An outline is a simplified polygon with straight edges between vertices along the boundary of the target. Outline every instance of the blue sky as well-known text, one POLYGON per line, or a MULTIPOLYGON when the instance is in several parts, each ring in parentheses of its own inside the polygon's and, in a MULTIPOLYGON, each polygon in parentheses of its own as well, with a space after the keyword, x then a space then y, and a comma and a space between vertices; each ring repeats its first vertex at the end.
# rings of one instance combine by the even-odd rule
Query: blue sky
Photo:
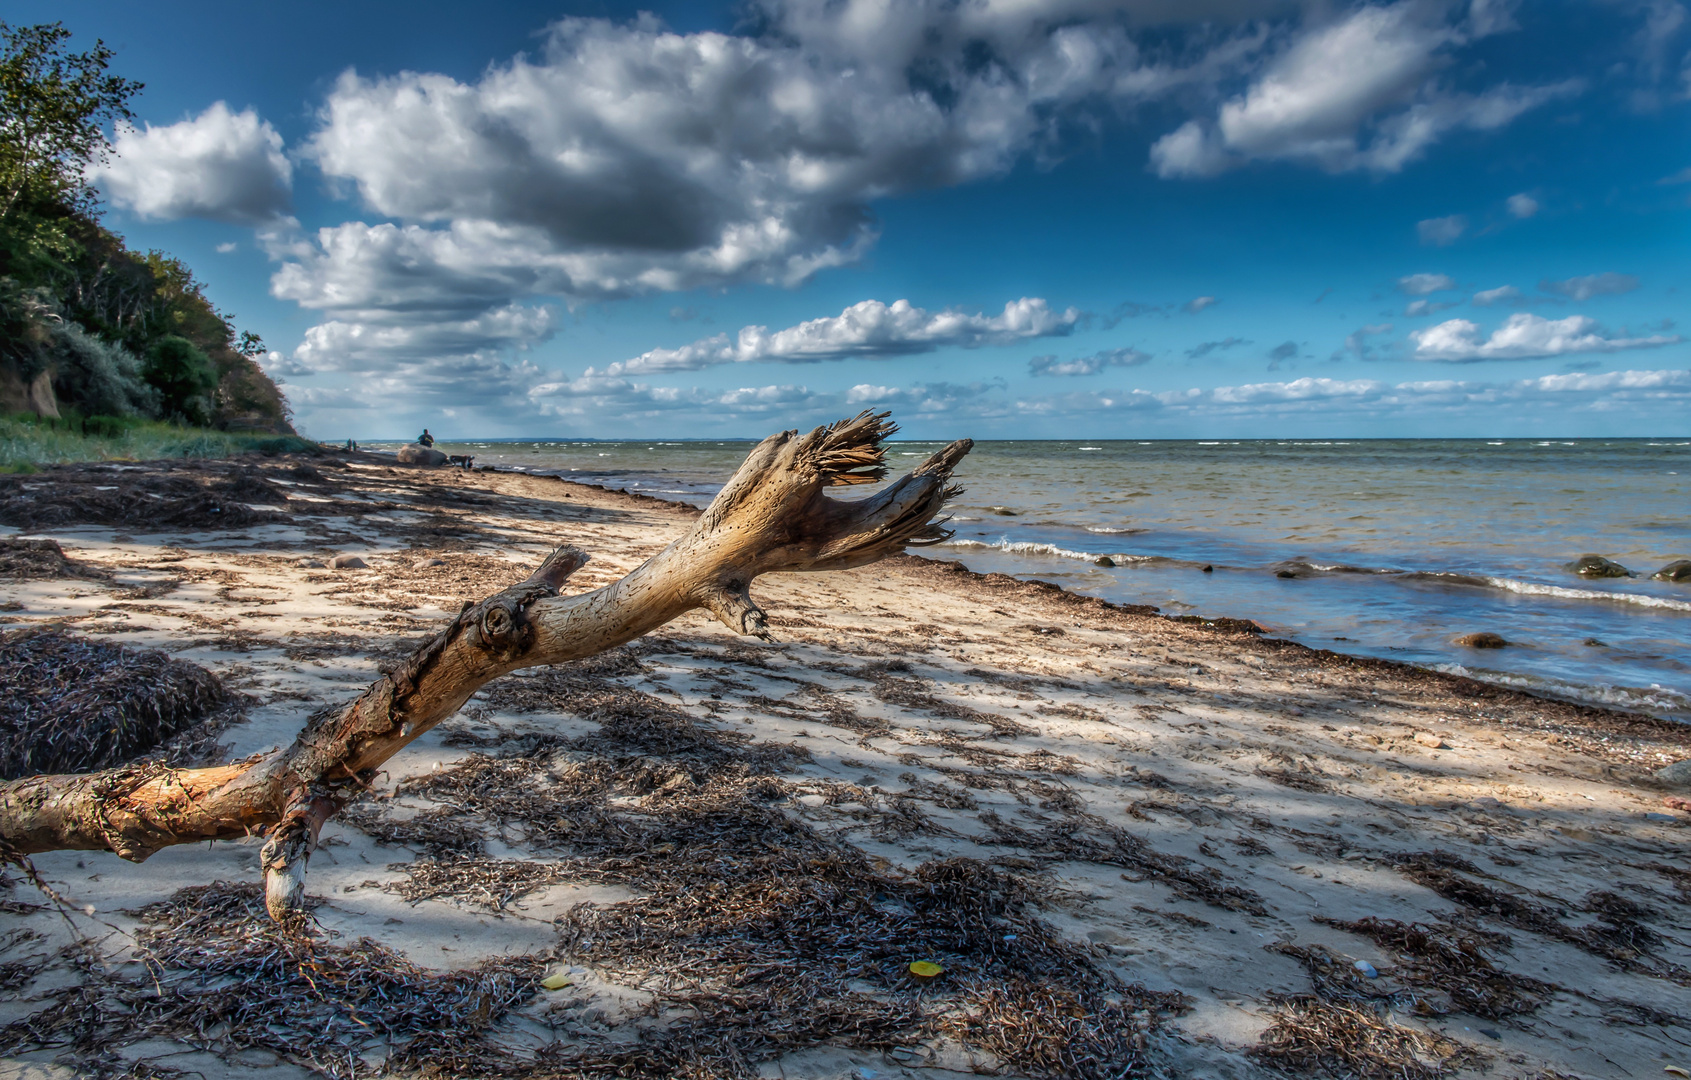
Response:
POLYGON ((83 44, 98 35, 118 50, 117 69, 148 84, 114 158, 97 176, 118 232, 187 259, 217 305, 263 336, 304 431, 325 439, 409 436, 425 424, 446 436, 751 436, 887 407, 913 437, 1217 437, 1691 434, 1691 16, 1678 0, 1339 4, 1216 0, 906 0, 697 5, 157 4, 12 2, 10 22, 63 20, 83 44))

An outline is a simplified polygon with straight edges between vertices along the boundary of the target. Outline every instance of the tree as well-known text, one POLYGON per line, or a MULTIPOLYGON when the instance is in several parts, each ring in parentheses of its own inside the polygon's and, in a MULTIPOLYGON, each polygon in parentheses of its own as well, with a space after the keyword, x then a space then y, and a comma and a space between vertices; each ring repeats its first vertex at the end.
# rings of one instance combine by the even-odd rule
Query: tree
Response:
POLYGON ((148 351, 143 375, 147 383, 159 391, 161 412, 166 416, 178 415, 195 424, 202 426, 209 423, 211 415, 211 395, 218 387, 219 375, 209 358, 189 340, 177 336, 168 336, 157 340, 148 351))
POLYGON ((5 221, 22 202, 46 201, 85 210, 93 201, 84 173, 89 165, 104 161, 110 148, 104 129, 105 123, 133 119, 128 103, 144 84, 106 73, 114 52, 100 40, 88 51, 72 54, 65 50, 72 33, 59 22, 14 28, 0 21, 0 199, 0 222, 5 221))
POLYGON ((483 684, 514 670, 581 659, 633 640, 696 608, 704 608, 736 633, 768 637, 765 614, 750 597, 749 584, 761 573, 844 569, 867 565, 916 545, 936 544, 952 534, 933 519, 960 490, 950 485, 951 472, 972 447, 970 440, 955 441, 873 497, 844 503, 822 495, 827 487, 875 482, 886 476, 883 442, 897 427, 868 412, 800 435, 795 430, 773 435, 759 444, 690 530, 658 554, 611 586, 571 596, 558 595, 563 584, 590 557, 568 545, 553 552, 528 579, 461 611, 448 627, 350 703, 313 712, 291 746, 229 765, 180 770, 149 763, 82 775, 36 776, 0 783, 0 860, 53 850, 108 850, 136 862, 167 846, 263 833, 267 907, 279 920, 299 910, 305 863, 326 820, 369 788, 386 760, 459 709, 483 684))

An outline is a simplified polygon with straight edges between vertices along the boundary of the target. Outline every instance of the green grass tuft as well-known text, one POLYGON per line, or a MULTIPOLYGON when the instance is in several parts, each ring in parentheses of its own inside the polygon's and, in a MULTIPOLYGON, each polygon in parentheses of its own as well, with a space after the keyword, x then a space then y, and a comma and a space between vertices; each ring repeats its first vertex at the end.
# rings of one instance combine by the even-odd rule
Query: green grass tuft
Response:
POLYGON ((105 460, 152 460, 170 458, 226 458, 245 454, 314 453, 321 449, 316 443, 298 436, 257 433, 237 433, 182 427, 161 422, 103 417, 91 418, 91 422, 42 420, 34 415, 0 416, 0 473, 31 473, 42 465, 105 460))

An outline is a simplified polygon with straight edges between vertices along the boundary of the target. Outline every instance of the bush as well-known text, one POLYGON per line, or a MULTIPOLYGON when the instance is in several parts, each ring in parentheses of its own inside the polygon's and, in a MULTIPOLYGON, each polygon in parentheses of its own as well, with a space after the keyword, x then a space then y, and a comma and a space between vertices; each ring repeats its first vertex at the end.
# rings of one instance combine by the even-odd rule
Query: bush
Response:
POLYGON ((218 385, 218 374, 210 359, 186 338, 170 336, 159 339, 149 350, 145 373, 146 381, 159 392, 161 412, 167 417, 179 417, 188 423, 204 427, 210 422, 212 411, 211 395, 218 385))
POLYGON ((155 417, 160 412, 160 391, 143 380, 143 364, 123 346, 97 339, 72 322, 51 323, 45 358, 54 370, 54 390, 61 402, 70 403, 85 413, 109 417, 136 416, 155 417))

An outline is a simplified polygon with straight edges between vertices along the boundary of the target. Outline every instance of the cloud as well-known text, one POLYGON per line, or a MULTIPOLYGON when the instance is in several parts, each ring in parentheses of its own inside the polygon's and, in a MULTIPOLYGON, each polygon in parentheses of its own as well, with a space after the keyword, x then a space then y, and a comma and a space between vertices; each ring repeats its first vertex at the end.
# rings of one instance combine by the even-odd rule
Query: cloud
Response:
POLYGON ((1473 296, 1471 302, 1477 306, 1493 306, 1501 304, 1517 305, 1527 301, 1523 293, 1512 285, 1505 285, 1493 289, 1476 292, 1473 296))
POLYGON ((1560 280, 1545 279, 1540 281, 1539 289, 1544 292, 1565 296, 1575 301, 1584 301, 1597 296, 1622 294, 1635 290, 1640 285, 1637 276, 1610 272, 1600 274, 1583 276, 1560 280))
POLYGON ((1426 299, 1418 299, 1408 303, 1403 312, 1404 317, 1419 317, 1435 313, 1456 306, 1456 302, 1452 301, 1439 302, 1426 299))
POLYGON ((1030 376, 1075 376, 1094 375, 1113 367, 1135 367, 1149 362, 1153 356, 1130 347, 1099 351, 1091 355, 1060 362, 1055 355, 1045 355, 1032 358, 1029 362, 1030 376))
POLYGON ((1298 345, 1293 341, 1287 341, 1270 350, 1269 357, 1272 361, 1282 361, 1296 356, 1298 352, 1298 345))
POLYGON ((1683 340, 1680 336, 1653 335, 1649 337, 1623 338, 1604 337, 1597 322, 1589 317, 1576 315, 1553 321, 1530 313, 1516 313, 1511 316, 1485 340, 1480 340, 1480 327, 1469 320, 1453 319, 1424 330, 1411 332, 1410 337, 1416 344, 1413 359, 1453 362, 1469 362, 1499 359, 1531 359, 1575 353, 1608 352, 1673 344, 1683 340))
POLYGON ((1539 201, 1527 194, 1521 193, 1510 196, 1506 201, 1508 212, 1517 219, 1528 219, 1537 214, 1541 207, 1539 201))
POLYGON ((1367 170, 1379 173, 1397 172, 1450 130, 1487 130, 1505 126, 1523 113, 1582 89, 1578 82, 1526 87, 1503 83, 1475 92, 1452 91, 1438 76, 1450 65, 1451 53, 1481 36, 1513 28, 1509 19, 1480 14, 1499 6, 1483 5, 1466 24, 1447 24, 1439 17, 1443 6, 1403 0, 1397 4, 1360 6, 1330 22, 1311 26, 1292 40, 1245 91, 1223 103, 1214 120, 1190 120, 1152 145, 1151 167, 1164 178, 1212 176, 1253 160, 1291 161, 1335 172, 1367 170))
POLYGON ((283 151, 283 141, 275 129, 250 109, 235 114, 220 100, 195 118, 162 127, 148 126, 143 130, 121 125, 116 131, 110 161, 91 167, 89 176, 116 205, 130 210, 143 219, 168 221, 193 216, 242 224, 260 224, 286 213, 290 205, 292 168, 283 151))
POLYGON ((1250 343, 1248 339, 1243 339, 1230 336, 1220 340, 1204 342, 1186 351, 1185 355, 1191 359, 1201 358, 1219 350, 1226 350, 1250 343))
POLYGON ((1391 332, 1395 327, 1390 323, 1364 325, 1347 336, 1343 347, 1331 355, 1330 359, 1336 361, 1345 359, 1347 355, 1357 360, 1373 360, 1382 358, 1380 350, 1369 343, 1368 338, 1391 332))
POLYGON ((1182 309, 1191 314, 1196 314, 1217 303, 1217 298, 1213 296, 1198 296, 1184 304, 1182 309))
POLYGON ((895 357, 930 352, 943 347, 974 348, 1010 344, 1035 338, 1068 336, 1079 322, 1082 312, 1072 307, 1060 313, 1052 311, 1044 299, 1025 298, 1007 303, 1000 315, 972 314, 954 310, 931 312, 901 299, 890 305, 872 299, 847 307, 839 316, 814 319, 774 332, 763 326, 746 326, 733 339, 724 333, 674 349, 654 349, 629 360, 607 366, 606 376, 695 370, 720 364, 771 361, 805 363, 856 357, 895 357))
POLYGON ((1466 231, 1468 224, 1466 216, 1460 214, 1422 220, 1417 223, 1417 231, 1421 243, 1430 246, 1448 246, 1456 242, 1466 231))
POLYGON ((1430 273, 1416 273, 1398 279, 1396 283, 1400 291, 1412 296, 1425 296, 1435 292, 1455 290, 1456 282, 1449 275, 1430 273))
POLYGON ((225 242, 215 245, 215 251, 220 254, 227 254, 232 253, 238 249, 239 245, 235 242, 225 242))

